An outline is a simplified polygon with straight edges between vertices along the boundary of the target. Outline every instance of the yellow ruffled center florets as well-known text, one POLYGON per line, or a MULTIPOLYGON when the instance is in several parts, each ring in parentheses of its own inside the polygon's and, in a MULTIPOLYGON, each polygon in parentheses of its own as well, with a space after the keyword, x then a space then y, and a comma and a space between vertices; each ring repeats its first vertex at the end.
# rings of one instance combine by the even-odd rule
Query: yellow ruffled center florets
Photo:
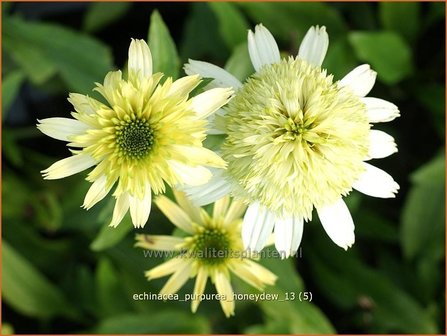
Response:
POLYGON ((351 191, 353 183, 363 171, 363 161, 367 156, 369 144, 369 126, 365 105, 347 88, 342 88, 323 70, 300 59, 289 58, 278 63, 265 66, 248 80, 228 106, 224 120, 227 136, 222 148, 224 158, 228 163, 228 172, 242 187, 239 195, 250 201, 258 201, 280 215, 292 215, 310 218, 313 207, 319 207, 330 204, 351 191))

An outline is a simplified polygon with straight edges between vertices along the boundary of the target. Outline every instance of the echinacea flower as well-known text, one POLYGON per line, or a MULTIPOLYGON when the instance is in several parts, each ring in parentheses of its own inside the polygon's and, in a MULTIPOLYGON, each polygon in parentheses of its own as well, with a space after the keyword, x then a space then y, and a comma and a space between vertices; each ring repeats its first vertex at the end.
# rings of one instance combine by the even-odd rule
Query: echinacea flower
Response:
POLYGON ((152 192, 158 194, 164 192, 166 183, 171 186, 184 184, 195 185, 205 183, 211 177, 211 173, 205 166, 224 168, 225 162, 217 155, 201 145, 206 136, 206 118, 223 105, 227 103, 232 92, 230 89, 216 88, 190 98, 189 94, 201 81, 198 75, 184 77, 173 82, 172 78, 167 78, 163 84, 159 83, 163 73, 152 73, 152 59, 149 47, 143 40, 132 40, 129 50, 128 71, 128 80, 123 79, 121 71, 112 71, 107 74, 102 85, 97 83, 95 89, 104 97, 107 105, 85 95, 70 93, 69 100, 76 111, 71 114, 75 119, 63 118, 51 118, 39 120, 38 128, 45 134, 58 140, 67 141, 73 155, 55 163, 42 172, 45 179, 60 179, 80 172, 95 166, 86 179, 92 184, 85 197, 83 207, 88 209, 104 198, 116 183, 113 195, 116 199, 111 226, 117 226, 129 209, 134 227, 144 227, 150 213, 152 192))
POLYGON ((138 234, 136 246, 146 249, 159 251, 178 252, 176 256, 168 261, 146 272, 146 277, 150 280, 172 275, 161 290, 160 295, 174 294, 186 283, 189 278, 196 277, 191 303, 191 309, 195 313, 201 301, 208 278, 214 283, 217 291, 222 309, 227 317, 234 315, 234 294, 231 283, 231 277, 235 275, 257 289, 262 290, 267 285, 273 285, 277 277, 271 272, 251 259, 252 255, 247 253, 244 249, 240 235, 242 216, 246 208, 242 202, 234 200, 231 202, 229 197, 227 196, 215 202, 212 217, 204 209, 194 206, 182 192, 173 191, 178 205, 164 196, 157 197, 155 203, 171 222, 186 233, 186 237, 151 235, 138 234))
POLYGON ((304 221, 310 221, 314 207, 328 236, 339 246, 346 249, 354 243, 354 224, 350 213, 342 198, 351 192, 353 188, 367 195, 384 198, 394 197, 399 187, 389 174, 365 161, 386 157, 398 151, 393 137, 382 131, 371 128, 371 123, 392 121, 400 113, 394 104, 378 98, 366 97, 375 83, 376 73, 367 65, 360 65, 345 76, 342 80, 334 82, 332 77, 321 67, 329 42, 325 27, 311 27, 303 39, 297 56, 281 59, 278 47, 271 33, 263 25, 257 25, 255 31, 248 32, 248 48, 251 61, 256 71, 243 84, 223 69, 208 63, 191 60, 184 66, 187 74, 197 74, 215 79, 210 83, 214 87, 232 87, 237 90, 235 98, 215 115, 213 132, 227 134, 221 149, 222 156, 228 163, 228 169, 224 171, 217 169, 212 179, 204 186, 184 189, 199 204, 214 202, 214 195, 218 190, 218 197, 228 192, 250 204, 244 218, 242 233, 245 247, 257 251, 263 248, 268 237, 274 229, 276 247, 285 257, 296 252, 301 240, 304 221))

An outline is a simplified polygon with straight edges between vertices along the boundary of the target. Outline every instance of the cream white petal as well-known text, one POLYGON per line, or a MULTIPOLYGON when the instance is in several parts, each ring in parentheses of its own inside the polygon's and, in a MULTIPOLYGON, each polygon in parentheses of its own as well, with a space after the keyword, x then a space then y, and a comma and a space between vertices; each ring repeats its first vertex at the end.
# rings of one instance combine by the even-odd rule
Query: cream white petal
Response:
POLYGON ((204 292, 208 276, 208 272, 205 268, 201 267, 198 271, 195 283, 194 290, 194 299, 192 300, 191 307, 192 312, 195 313, 200 303, 201 302, 200 297, 204 292))
POLYGON ((317 26, 316 27, 312 26, 308 31, 303 39, 299 49, 298 56, 299 58, 303 59, 312 64, 319 66, 322 64, 328 48, 329 42, 329 37, 324 26, 321 27, 317 26))
POLYGON ((371 97, 365 97, 360 100, 366 105, 369 121, 374 123, 381 122, 387 122, 391 121, 400 116, 399 110, 397 106, 392 103, 382 99, 371 97))
POLYGON ((186 76, 181 78, 177 80, 173 83, 172 84, 168 92, 168 96, 173 96, 171 95, 180 96, 184 96, 189 94, 200 82, 201 81, 199 76, 197 75, 192 75, 190 76, 186 76))
POLYGON ((224 298, 220 302, 222 308, 226 316, 229 317, 234 314, 234 309, 235 305, 233 297, 234 297, 234 293, 231 284, 229 280, 225 274, 221 272, 216 272, 215 279, 216 291, 224 298))
POLYGON ((269 270, 263 266, 258 263, 251 260, 245 260, 245 261, 249 266, 250 271, 260 279, 262 279, 262 283, 269 285, 273 285, 277 279, 277 276, 269 270))
POLYGON ((145 276, 150 280, 163 277, 167 275, 171 274, 178 270, 183 264, 183 268, 186 263, 185 264, 185 259, 180 257, 175 257, 150 270, 145 272, 145 276))
POLYGON ((368 156, 374 159, 387 157, 398 151, 397 146, 393 137, 386 133, 382 131, 378 130, 371 130, 369 135, 370 137, 370 146, 368 156))
POLYGON ((53 138, 64 141, 72 141, 68 138, 71 136, 78 135, 85 133, 89 128, 89 126, 80 121, 74 119, 54 117, 55 118, 49 118, 38 120, 37 128, 43 133, 53 138))
POLYGON ((140 247, 145 249, 163 251, 174 251, 178 249, 177 247, 184 242, 184 239, 179 237, 158 235, 154 235, 138 234, 136 237, 136 242, 135 247, 140 247))
POLYGON ((148 77, 152 75, 152 58, 150 50, 148 46, 144 40, 132 39, 129 49, 128 55, 129 57, 128 64, 128 68, 129 74, 134 74, 140 77, 148 77))
POLYGON ((349 210, 344 201, 341 198, 333 204, 317 209, 318 214, 323 227, 328 235, 334 243, 346 250, 354 244, 355 238, 354 230, 355 228, 352 217, 349 210))
POLYGON ((215 218, 224 217, 228 209, 230 203, 230 199, 229 196, 227 196, 220 199, 214 203, 213 214, 213 218, 215 218))
POLYGON ((273 36, 268 29, 261 24, 260 24, 255 27, 255 34, 250 30, 248 33, 248 47, 250 58, 254 67, 256 71, 260 70, 262 66, 272 64, 280 61, 280 55, 278 47, 276 42, 273 36))
POLYGON ((97 163, 89 154, 76 154, 72 156, 58 161, 53 164, 48 168, 40 172, 43 174, 44 179, 58 179, 73 175, 80 172, 85 170, 93 166, 97 163))
POLYGON ((156 198, 155 203, 157 206, 170 221, 172 223, 182 230, 189 233, 193 233, 194 232, 193 228, 191 224, 192 220, 185 211, 176 204, 166 197, 164 196, 160 196, 156 198))
POLYGON ((152 194, 150 186, 147 186, 145 193, 143 198, 141 199, 135 196, 129 195, 129 204, 131 217, 133 224, 136 228, 142 228, 146 223, 148 219, 151 210, 151 206, 152 194))
POLYGON ((241 217, 244 213, 247 207, 245 203, 241 201, 234 199, 231 204, 227 212, 226 213, 224 220, 224 224, 227 225, 231 223, 235 220, 241 217))
POLYGON ((93 182, 86 195, 84 200, 83 207, 88 210, 89 209, 104 198, 109 192, 113 185, 114 184, 110 184, 108 187, 107 185, 107 176, 103 175, 93 182))
POLYGON ((85 95, 80 94, 76 93, 70 93, 69 96, 68 100, 73 106, 78 113, 83 113, 88 115, 96 113, 96 111, 100 108, 102 104, 98 101, 85 95))
POLYGON ((191 264, 185 260, 184 262, 178 265, 178 269, 175 272, 169 279, 160 291, 160 295, 174 294, 184 285, 191 275, 191 264))
POLYGON ((224 169, 209 168, 212 174, 212 176, 209 181, 205 184, 198 186, 182 186, 181 188, 188 196, 197 206, 201 206, 209 204, 214 202, 228 194, 232 191, 232 184, 228 180, 225 173, 224 169))
POLYGON ((190 75, 197 74, 204 78, 213 78, 214 80, 207 85, 207 88, 232 88, 236 90, 242 86, 242 83, 235 77, 231 74, 225 70, 217 66, 207 62, 193 60, 189 59, 188 63, 184 65, 184 69, 186 74, 190 75))
POLYGON ((372 70, 368 64, 364 64, 357 67, 347 74, 338 84, 342 87, 349 87, 354 93, 356 95, 360 97, 365 97, 371 90, 374 86, 377 74, 376 72, 372 70))
POLYGON ((244 259, 244 262, 236 262, 232 264, 227 265, 233 273, 234 274, 247 283, 252 286, 261 291, 263 290, 264 284, 258 275, 253 273, 251 269, 250 270, 250 266, 244 259))
POLYGON ((224 105, 229 101, 232 94, 233 94, 233 90, 228 88, 215 88, 206 91, 196 96, 191 99, 192 108, 197 114, 198 118, 205 119, 224 105))
POLYGON ((290 217, 282 219, 277 218, 275 224, 275 246, 277 250, 280 254, 282 258, 287 258, 291 255, 295 254, 301 242, 303 231, 304 222, 303 218, 295 217, 290 217))
POLYGON ((118 196, 116 200, 112 217, 112 220, 109 226, 116 227, 122 220, 127 212, 129 208, 129 196, 127 192, 118 196))
POLYGON ((168 163, 172 170, 177 176, 181 183, 182 184, 193 186, 203 185, 211 179, 212 175, 210 171, 206 168, 202 166, 191 167, 178 161, 172 160, 168 160, 168 163))
POLYGON ((202 214, 204 210, 194 204, 186 194, 182 191, 173 188, 173 192, 177 203, 180 207, 189 217, 193 222, 198 223, 202 223, 203 219, 203 218, 202 214))
POLYGON ((216 167, 223 168, 226 166, 226 162, 219 156, 214 152, 204 147, 189 146, 181 145, 172 145, 171 148, 175 150, 179 156, 183 156, 187 160, 193 164, 199 164, 203 165, 216 167))
POLYGON ((272 232, 274 226, 275 216, 265 207, 256 202, 249 205, 243 220, 242 231, 242 236, 244 248, 252 251, 259 252, 266 244, 267 240, 272 232))
POLYGON ((395 182, 391 175, 380 169, 365 162, 364 161, 365 171, 353 185, 353 188, 367 195, 375 197, 384 198, 394 198, 396 193, 399 189, 399 185, 395 182))

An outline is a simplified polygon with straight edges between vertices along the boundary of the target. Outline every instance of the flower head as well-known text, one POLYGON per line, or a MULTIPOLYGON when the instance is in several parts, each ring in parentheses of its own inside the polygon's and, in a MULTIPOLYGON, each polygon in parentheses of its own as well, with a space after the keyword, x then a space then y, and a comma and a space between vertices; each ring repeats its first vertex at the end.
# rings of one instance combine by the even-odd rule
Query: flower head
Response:
POLYGON ((115 71, 107 73, 103 84, 97 84, 96 90, 105 98, 107 105, 92 98, 79 94, 70 94, 69 100, 77 111, 72 113, 74 119, 62 118, 47 118, 39 121, 38 128, 47 135, 57 139, 69 142, 68 146, 73 147, 72 156, 55 163, 43 172, 45 179, 57 179, 72 175, 94 166, 87 178, 92 184, 85 198, 83 206, 88 209, 104 198, 116 184, 113 195, 116 199, 111 226, 117 226, 129 209, 135 227, 144 227, 150 212, 152 191, 156 194, 164 192, 166 183, 171 186, 184 184, 197 185, 205 183, 212 175, 205 166, 224 168, 225 163, 220 157, 201 145, 206 136, 206 118, 217 109, 228 102, 232 90, 221 88, 212 89, 190 99, 189 94, 201 81, 198 75, 188 76, 173 82, 172 78, 168 78, 160 85, 161 73, 152 74, 152 60, 149 48, 143 40, 132 40, 129 50, 128 75, 127 80, 123 79, 121 71, 115 71))
POLYGON ((257 289, 262 290, 265 285, 273 285, 277 277, 265 268, 253 261, 244 249, 240 235, 241 217, 247 207, 240 201, 230 202, 230 198, 227 196, 215 202, 212 217, 203 209, 195 206, 180 192, 175 192, 175 196, 179 206, 164 196, 159 196, 155 202, 162 212, 179 228, 188 235, 184 238, 169 236, 137 235, 137 241, 136 246, 152 250, 179 252, 176 256, 168 261, 146 272, 148 280, 162 277, 173 274, 159 293, 163 295, 174 294, 183 286, 190 277, 196 277, 191 309, 196 312, 204 292, 207 279, 210 278, 220 296, 220 304, 227 317, 234 314, 234 294, 231 284, 231 274, 235 275, 257 289))
POLYGON ((351 192, 353 188, 372 196, 393 198, 399 187, 387 173, 365 162, 370 159, 387 157, 398 150, 392 136, 381 131, 372 129, 370 123, 390 121, 399 115, 397 107, 389 102, 376 98, 364 98, 374 85, 376 74, 367 64, 359 66, 339 81, 335 81, 321 66, 328 47, 328 36, 324 27, 311 27, 305 36, 296 57, 281 59, 277 45, 271 33, 261 25, 257 25, 254 33, 250 31, 248 35, 248 45, 250 57, 256 72, 242 84, 230 74, 211 64, 191 60, 185 67, 187 74, 198 73, 205 77, 216 78, 211 84, 215 86, 232 86, 238 90, 235 97, 215 118, 213 129, 227 135, 221 149, 223 158, 228 162, 228 170, 219 172, 221 179, 214 178, 204 186, 185 189, 200 204, 214 201, 211 192, 219 182, 225 184, 223 189, 249 203, 243 226, 243 238, 246 248, 261 250, 270 234, 274 229, 276 248, 286 255, 294 254, 300 243, 304 222, 311 219, 313 209, 316 208, 323 226, 334 242, 345 249, 354 243, 354 223, 342 198, 351 192))

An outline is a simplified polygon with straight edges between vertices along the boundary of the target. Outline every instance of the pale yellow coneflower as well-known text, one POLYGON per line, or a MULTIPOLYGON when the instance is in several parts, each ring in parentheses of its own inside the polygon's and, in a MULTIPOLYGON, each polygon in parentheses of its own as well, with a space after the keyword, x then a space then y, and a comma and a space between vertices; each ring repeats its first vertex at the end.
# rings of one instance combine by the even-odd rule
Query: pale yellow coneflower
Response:
POLYGON ((136 246, 146 249, 162 251, 171 251, 178 252, 177 256, 145 273, 149 280, 171 275, 165 286, 161 289, 160 294, 165 295, 174 294, 186 283, 189 278, 196 277, 191 307, 192 311, 196 312, 205 288, 208 277, 215 284, 217 292, 220 296, 220 304, 227 317, 233 315, 235 307, 233 290, 231 284, 231 273, 261 291, 267 285, 273 285, 276 279, 275 275, 268 270, 251 259, 252 255, 248 254, 244 249, 240 234, 242 217, 246 207, 241 201, 233 201, 227 196, 215 202, 212 217, 203 209, 195 206, 187 199, 183 193, 175 191, 175 195, 178 205, 164 196, 159 196, 155 202, 160 209, 170 220, 174 224, 188 235, 184 237, 147 235, 137 235, 137 241, 136 246))
POLYGON ((388 156, 398 151, 393 137, 380 130, 372 129, 370 123, 392 121, 400 113, 395 105, 382 99, 365 97, 375 84, 376 74, 367 64, 357 67, 338 82, 321 67, 329 42, 325 27, 311 27, 303 39, 297 56, 281 59, 278 47, 271 33, 263 25, 257 25, 255 31, 248 32, 248 51, 256 73, 242 83, 223 69, 209 63, 190 60, 185 69, 188 74, 197 74, 215 79, 210 83, 212 87, 230 86, 237 90, 235 98, 223 109, 218 112, 214 120, 213 133, 227 134, 221 149, 222 157, 229 163, 226 171, 216 169, 210 182, 202 186, 184 189, 197 204, 213 203, 216 197, 229 193, 250 204, 244 218, 242 233, 245 247, 255 250, 262 249, 273 229, 275 233, 275 245, 282 255, 287 256, 296 252, 301 240, 304 222, 310 220, 314 207, 326 232, 336 244, 346 249, 354 243, 354 224, 348 208, 342 198, 355 189, 370 196, 386 198, 394 196, 399 187, 390 175, 365 161, 388 156))
POLYGON ((105 98, 107 105, 85 95, 70 93, 69 100, 77 111, 72 113, 74 119, 64 118, 51 118, 39 120, 38 128, 47 135, 59 140, 67 141, 73 155, 55 163, 43 171, 44 179, 60 179, 77 173, 94 166, 87 179, 92 185, 86 195, 83 206, 87 210, 104 198, 116 183, 113 195, 116 199, 111 226, 117 226, 129 209, 134 227, 144 227, 150 213, 152 192, 158 194, 164 192, 166 183, 171 186, 184 184, 199 185, 208 181, 212 174, 205 166, 224 168, 225 163, 218 155, 203 147, 202 143, 206 136, 206 117, 228 102, 232 90, 221 88, 212 89, 191 98, 190 93, 201 81, 198 75, 187 76, 173 82, 172 78, 167 78, 163 84, 159 83, 163 73, 152 73, 152 59, 149 47, 143 40, 132 40, 129 50, 128 71, 128 78, 123 80, 121 71, 112 71, 107 74, 103 84, 97 84, 96 90, 105 98))

